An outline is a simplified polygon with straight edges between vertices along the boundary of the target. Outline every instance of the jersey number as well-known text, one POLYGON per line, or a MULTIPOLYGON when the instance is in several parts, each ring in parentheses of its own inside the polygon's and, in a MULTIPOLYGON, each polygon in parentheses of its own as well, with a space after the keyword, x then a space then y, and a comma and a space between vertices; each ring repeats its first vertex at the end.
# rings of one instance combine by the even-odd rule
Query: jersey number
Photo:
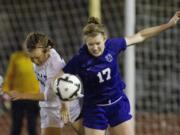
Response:
POLYGON ((101 83, 107 80, 111 79, 111 69, 109 68, 107 68, 105 69, 100 72, 99 71, 97 75, 99 79, 99 83, 101 83))

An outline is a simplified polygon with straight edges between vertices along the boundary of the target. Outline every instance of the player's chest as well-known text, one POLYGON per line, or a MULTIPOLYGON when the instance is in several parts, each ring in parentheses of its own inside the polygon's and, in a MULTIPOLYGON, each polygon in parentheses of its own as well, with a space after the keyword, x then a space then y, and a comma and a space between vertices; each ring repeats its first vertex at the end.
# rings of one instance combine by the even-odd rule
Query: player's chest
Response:
POLYGON ((101 83, 107 80, 110 80, 112 76, 113 71, 116 66, 116 61, 114 57, 110 54, 108 54, 103 57, 101 57, 97 59, 90 59, 83 63, 81 67, 81 76, 83 76, 83 78, 89 82, 97 82, 101 83))
POLYGON ((45 70, 37 70, 35 71, 36 75, 36 76, 39 82, 44 86, 45 86, 47 79, 47 71, 45 70))

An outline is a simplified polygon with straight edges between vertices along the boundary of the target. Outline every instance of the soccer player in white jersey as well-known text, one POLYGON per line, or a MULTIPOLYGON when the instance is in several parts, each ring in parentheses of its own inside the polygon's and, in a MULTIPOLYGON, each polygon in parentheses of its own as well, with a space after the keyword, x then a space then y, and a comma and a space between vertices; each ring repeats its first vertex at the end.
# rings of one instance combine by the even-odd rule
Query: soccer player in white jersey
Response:
POLYGON ((80 111, 81 111, 80 107, 79 100, 77 100, 69 101, 68 104, 61 102, 55 94, 52 89, 51 84, 55 77, 59 72, 65 65, 65 63, 62 57, 57 53, 55 49, 53 49, 54 44, 46 35, 39 33, 29 33, 25 41, 25 47, 28 54, 34 64, 34 66, 35 72, 40 83, 40 92, 35 94, 36 93, 22 94, 16 92, 15 90, 8 94, 11 96, 12 100, 26 99, 33 100, 39 100, 39 105, 41 109, 40 111, 41 123, 41 135, 60 135, 61 133, 61 129, 66 122, 71 122, 74 124, 72 124, 74 128, 79 134, 83 134, 83 129, 81 126, 81 120, 79 119, 80 111))

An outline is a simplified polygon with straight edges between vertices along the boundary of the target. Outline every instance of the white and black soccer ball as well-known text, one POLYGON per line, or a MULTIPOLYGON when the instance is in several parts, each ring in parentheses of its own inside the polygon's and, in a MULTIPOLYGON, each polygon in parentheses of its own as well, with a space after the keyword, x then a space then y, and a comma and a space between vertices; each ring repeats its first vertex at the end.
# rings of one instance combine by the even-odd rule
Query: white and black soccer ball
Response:
POLYGON ((53 89, 57 96, 63 101, 69 101, 83 97, 82 90, 82 84, 80 80, 77 76, 70 74, 64 73, 66 74, 64 74, 60 77, 56 78, 53 84, 53 89))

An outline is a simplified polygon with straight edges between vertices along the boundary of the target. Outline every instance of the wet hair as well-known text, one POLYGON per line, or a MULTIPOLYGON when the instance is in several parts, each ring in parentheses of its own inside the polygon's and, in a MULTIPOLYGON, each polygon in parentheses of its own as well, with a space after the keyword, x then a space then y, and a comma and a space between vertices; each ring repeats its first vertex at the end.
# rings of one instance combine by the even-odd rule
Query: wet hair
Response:
POLYGON ((24 43, 25 47, 27 50, 27 51, 31 51, 37 48, 38 47, 42 47, 46 49, 50 46, 52 48, 54 47, 54 43, 44 34, 35 32, 32 32, 28 34, 26 38, 24 43))
POLYGON ((83 29, 83 38, 88 37, 86 36, 91 36, 92 37, 97 36, 100 32, 105 38, 107 35, 107 33, 105 27, 100 21, 98 18, 94 17, 89 17, 88 21, 84 28, 83 29))

